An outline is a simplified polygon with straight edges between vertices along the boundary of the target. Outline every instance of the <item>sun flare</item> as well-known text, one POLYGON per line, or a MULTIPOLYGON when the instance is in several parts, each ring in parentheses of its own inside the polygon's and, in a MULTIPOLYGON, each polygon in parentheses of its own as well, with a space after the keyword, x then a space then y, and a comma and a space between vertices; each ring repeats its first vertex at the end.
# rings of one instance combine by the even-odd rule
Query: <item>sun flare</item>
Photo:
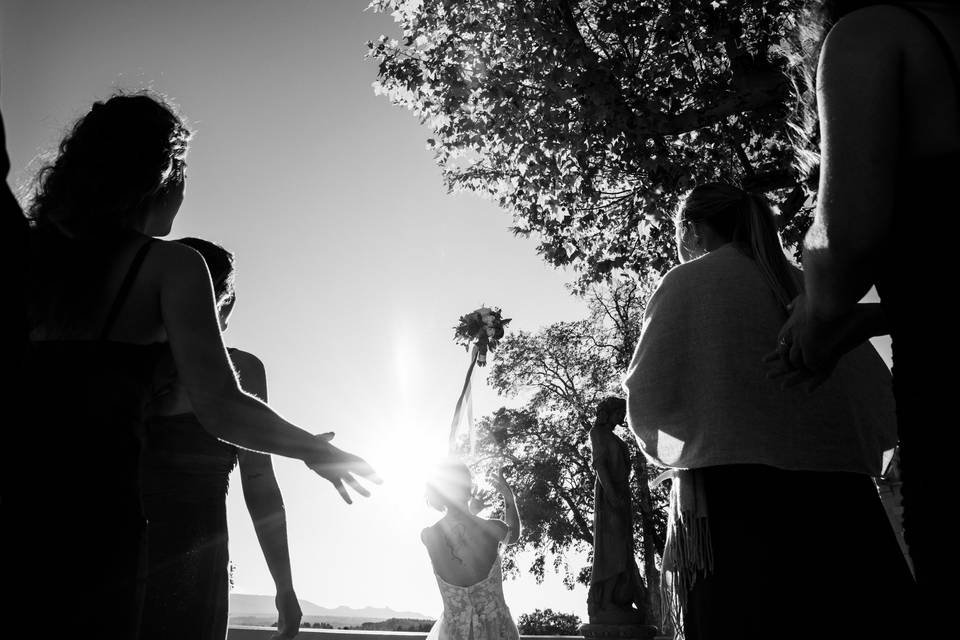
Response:
POLYGON ((426 509, 425 496, 426 483, 433 466, 443 458, 445 442, 432 438, 428 438, 418 430, 411 428, 398 428, 379 441, 373 450, 368 453, 368 460, 383 479, 383 484, 378 491, 398 507, 407 508, 422 506, 426 509))

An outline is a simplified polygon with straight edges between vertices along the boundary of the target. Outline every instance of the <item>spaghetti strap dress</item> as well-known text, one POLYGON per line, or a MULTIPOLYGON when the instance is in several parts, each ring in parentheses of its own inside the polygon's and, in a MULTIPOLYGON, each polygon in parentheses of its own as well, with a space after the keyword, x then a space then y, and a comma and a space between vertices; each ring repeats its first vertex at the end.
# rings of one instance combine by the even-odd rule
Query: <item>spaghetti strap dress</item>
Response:
MULTIPOLYGON (((943 555, 952 549, 951 528, 945 525, 946 505, 953 504, 953 448, 944 444, 955 407, 955 376, 948 373, 959 362, 955 313, 947 311, 951 288, 957 271, 955 253, 931 240, 930 232, 943 224, 948 230, 960 220, 960 202, 955 191, 960 173, 960 150, 918 159, 902 153, 896 196, 891 244, 885 254, 885 271, 876 285, 892 335, 894 393, 896 397, 904 514, 904 534, 907 541, 922 601, 931 601, 944 592, 937 587, 945 579, 953 580, 951 564, 943 562, 943 555)), ((899 6, 924 25, 942 53, 950 71, 951 83, 944 87, 943 99, 953 103, 960 128, 960 68, 955 60, 960 43, 950 41, 925 12, 905 4, 899 6)))
POLYGON ((24 376, 26 381, 21 416, 5 429, 7 452, 3 488, 5 575, 7 604, 18 616, 7 623, 20 625, 20 632, 40 635, 56 625, 77 625, 99 639, 130 639, 137 638, 143 593, 142 567, 145 559, 145 519, 141 507, 138 469, 144 412, 155 365, 167 346, 159 343, 145 345, 110 341, 111 330, 129 294, 153 239, 140 246, 110 307, 107 317, 96 340, 47 340, 30 342, 24 376))
POLYGON ((172 415, 148 417, 146 421, 146 441, 142 469, 142 489, 150 542, 147 585, 141 639, 222 640, 226 637, 228 617, 229 565, 226 501, 230 474, 238 459, 238 448, 207 433, 193 412, 172 415))

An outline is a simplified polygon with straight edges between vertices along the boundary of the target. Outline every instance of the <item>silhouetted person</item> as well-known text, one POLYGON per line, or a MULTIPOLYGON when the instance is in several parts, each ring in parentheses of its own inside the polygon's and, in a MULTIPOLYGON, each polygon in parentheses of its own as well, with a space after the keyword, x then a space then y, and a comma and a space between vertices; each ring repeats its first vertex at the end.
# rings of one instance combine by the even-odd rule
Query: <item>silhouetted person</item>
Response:
MULTIPOLYGON (((27 342, 27 331, 25 297, 24 259, 26 244, 27 224, 20 208, 7 183, 7 178, 10 167, 9 158, 6 151, 4 123, 0 114, 0 244, 0 280, 2 284, 3 320, 0 326, 0 353, 9 373, 4 389, 4 404, 10 416, 15 416, 20 412, 24 389, 27 381, 23 375, 27 342)), ((10 534, 17 522, 12 519, 9 500, 11 483, 20 481, 11 465, 3 465, 2 483, 0 487, 2 544, 5 554, 2 569, 4 573, 8 572, 10 555, 9 551, 16 542, 10 534)), ((13 426, 9 417, 4 423, 1 437, 4 451, 10 451, 13 426)), ((8 616, 20 616, 17 604, 7 601, 2 610, 8 616)))
POLYGON ((663 557, 664 583, 675 587, 669 603, 677 610, 687 639, 720 638, 763 639, 808 637, 811 600, 816 602, 816 627, 831 637, 896 637, 912 619, 907 607, 913 581, 871 476, 880 475, 883 453, 896 445, 894 409, 889 372, 871 345, 862 345, 839 362, 837 373, 812 394, 798 387, 781 392, 778 382, 767 378, 762 360, 787 315, 786 306, 797 294, 799 276, 783 255, 772 210, 763 198, 727 184, 698 185, 687 197, 675 220, 680 265, 667 273, 645 308, 642 332, 624 384, 628 392, 628 419, 645 454, 658 464, 678 470, 671 490, 669 531, 663 557))
MULTIPOLYGON (((180 383, 172 358, 164 356, 158 366, 155 388, 147 411, 145 447, 142 468, 144 508, 148 520, 149 566, 141 639, 191 638, 197 640, 224 640, 227 632, 229 600, 229 561, 226 500, 230 473, 238 463, 244 497, 269 569, 276 585, 276 601, 279 615, 277 638, 290 638, 297 634, 302 615, 292 581, 284 508, 270 456, 236 447, 218 439, 204 429, 192 408, 186 388, 180 383)), ((205 260, 211 275, 221 327, 225 331, 236 302, 234 256, 220 245, 197 238, 183 238, 176 242, 194 248, 205 260)), ((267 401, 266 379, 263 364, 252 354, 231 347, 228 351, 243 389, 267 401)))
MULTIPOLYGON (((4 313, 2 353, 8 362, 22 363, 27 341, 23 259, 25 254, 27 234, 27 225, 19 205, 7 183, 10 163, 6 148, 4 122, 0 113, 0 226, 0 237, 2 241, 0 272, 3 284, 4 313)), ((11 397, 16 398, 18 395, 11 390, 11 397)))
POLYGON ((188 246, 153 239, 168 234, 185 194, 185 152, 190 134, 178 116, 158 98, 140 94, 116 96, 97 104, 69 130, 54 161, 40 170, 29 213, 31 224, 28 255, 30 352, 25 373, 27 412, 13 429, 8 458, 16 479, 3 497, 16 542, 7 549, 13 569, 5 574, 24 619, 35 625, 51 619, 46 611, 52 584, 69 581, 69 596, 58 599, 57 617, 65 621, 85 620, 94 612, 109 611, 95 630, 99 638, 135 638, 140 616, 145 521, 141 509, 138 466, 144 413, 157 363, 169 353, 203 427, 219 438, 244 447, 302 459, 349 500, 344 482, 367 494, 351 473, 373 474, 366 463, 291 424, 240 388, 222 341, 209 272, 201 256, 188 246))
POLYGON ((954 367, 958 357, 954 318, 944 305, 953 294, 952 283, 956 272, 952 226, 960 213, 955 184, 960 173, 960 10, 954 2, 903 2, 898 6, 849 1, 823 2, 825 38, 819 58, 817 89, 822 137, 819 194, 815 221, 804 242, 805 296, 795 303, 792 318, 781 334, 781 354, 801 375, 827 374, 843 349, 872 334, 891 333, 903 486, 904 530, 922 600, 942 629, 949 611, 942 585, 954 578, 954 563, 942 560, 943 551, 954 545, 944 526, 944 506, 953 502, 952 450, 939 433, 953 419, 954 378, 940 369, 954 367), (884 317, 858 302, 873 284, 878 288, 884 317))

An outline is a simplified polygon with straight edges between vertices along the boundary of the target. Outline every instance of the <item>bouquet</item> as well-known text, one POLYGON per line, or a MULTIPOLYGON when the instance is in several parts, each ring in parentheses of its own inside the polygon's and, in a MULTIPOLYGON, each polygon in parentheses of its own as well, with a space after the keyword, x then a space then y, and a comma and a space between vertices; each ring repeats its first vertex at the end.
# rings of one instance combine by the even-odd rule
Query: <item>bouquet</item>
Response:
POLYGON ((472 416, 471 377, 475 366, 484 367, 487 362, 487 354, 495 350, 499 341, 504 335, 504 330, 510 319, 503 319, 500 308, 484 306, 460 317, 459 324, 455 327, 454 342, 464 346, 468 353, 472 350, 471 360, 460 396, 455 407, 449 438, 449 448, 452 454, 456 449, 457 435, 465 413, 471 453, 475 447, 475 433, 472 416))
POLYGON ((454 342, 463 345, 468 352, 472 344, 476 350, 476 364, 482 367, 486 365, 487 359, 487 353, 495 350, 499 340, 504 336, 505 326, 512 320, 503 318, 500 308, 482 307, 472 312, 460 317, 458 326, 455 327, 454 342))

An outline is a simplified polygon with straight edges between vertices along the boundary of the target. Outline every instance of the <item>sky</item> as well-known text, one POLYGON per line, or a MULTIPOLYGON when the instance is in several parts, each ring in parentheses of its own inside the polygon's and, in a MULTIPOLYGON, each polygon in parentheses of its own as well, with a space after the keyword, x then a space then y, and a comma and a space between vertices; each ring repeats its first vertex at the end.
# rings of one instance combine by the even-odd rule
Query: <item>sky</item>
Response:
MULTIPOLYGON (((551 269, 537 257, 533 240, 513 237, 508 214, 473 194, 448 195, 425 142, 429 134, 412 115, 372 92, 377 66, 365 59, 366 41, 394 31, 391 17, 365 11, 366 0, 164 0, 1 0, 0 7, 0 66, 13 184, 26 182, 36 169, 38 156, 54 147, 69 124, 114 91, 153 88, 176 102, 196 133, 188 158, 187 196, 170 237, 195 236, 215 240, 236 253, 238 303, 225 338, 228 344, 255 353, 266 365, 271 406, 311 432, 335 431, 337 445, 367 457, 388 481, 370 498, 347 507, 328 484, 298 462, 275 458, 277 476, 285 500, 295 587, 299 596, 321 606, 383 606, 437 616, 442 603, 418 532, 439 516, 424 505, 418 477, 425 461, 443 453, 450 419, 468 363, 467 354, 451 340, 457 317, 483 304, 501 306, 515 331, 583 317, 585 306, 564 288, 573 275, 551 269)), ((273 586, 234 476, 228 502, 231 556, 236 566, 236 593, 273 594, 273 586)), ((567 590, 555 574, 541 586, 525 576, 504 585, 514 616, 544 607, 586 616, 586 589, 567 590)), ((481 379, 475 387, 475 414, 480 416, 514 400, 497 398, 481 379)), ((82 589, 82 576, 70 576, 55 588, 82 589)), ((889 345, 879 347, 889 363, 889 345)))
MULTIPOLYGON (((274 458, 277 477, 285 500, 295 587, 299 596, 321 606, 381 606, 438 616, 442 603, 418 532, 439 516, 424 505, 417 475, 426 459, 443 454, 450 420, 468 363, 467 354, 451 340, 458 317, 484 304, 501 306, 516 330, 583 317, 586 308, 563 287, 573 275, 553 270, 536 256, 534 241, 512 236, 508 214, 473 194, 448 195, 425 142, 429 134, 410 113, 373 94, 376 65, 365 59, 366 41, 394 31, 391 17, 365 11, 366 0, 212 0, 118 1, 0 0, 1 99, 15 184, 26 182, 38 166, 36 158, 56 145, 67 126, 111 92, 149 87, 174 99, 196 132, 188 158, 187 196, 170 237, 197 236, 215 240, 236 253, 238 303, 225 338, 228 344, 256 354, 265 362, 271 405, 291 421, 313 432, 336 431, 335 444, 369 458, 388 481, 371 498, 346 506, 327 483, 298 462, 274 458)), ((273 594, 273 586, 234 476, 228 501, 231 557, 236 565, 236 593, 273 594)), ((541 587, 528 577, 506 582, 505 593, 514 615, 548 607, 586 617, 586 589, 567 590, 554 575, 541 587)), ((481 381, 475 387, 475 415, 484 415, 505 404, 481 381)), ((72 576, 55 588, 82 589, 82 576, 72 576)))

